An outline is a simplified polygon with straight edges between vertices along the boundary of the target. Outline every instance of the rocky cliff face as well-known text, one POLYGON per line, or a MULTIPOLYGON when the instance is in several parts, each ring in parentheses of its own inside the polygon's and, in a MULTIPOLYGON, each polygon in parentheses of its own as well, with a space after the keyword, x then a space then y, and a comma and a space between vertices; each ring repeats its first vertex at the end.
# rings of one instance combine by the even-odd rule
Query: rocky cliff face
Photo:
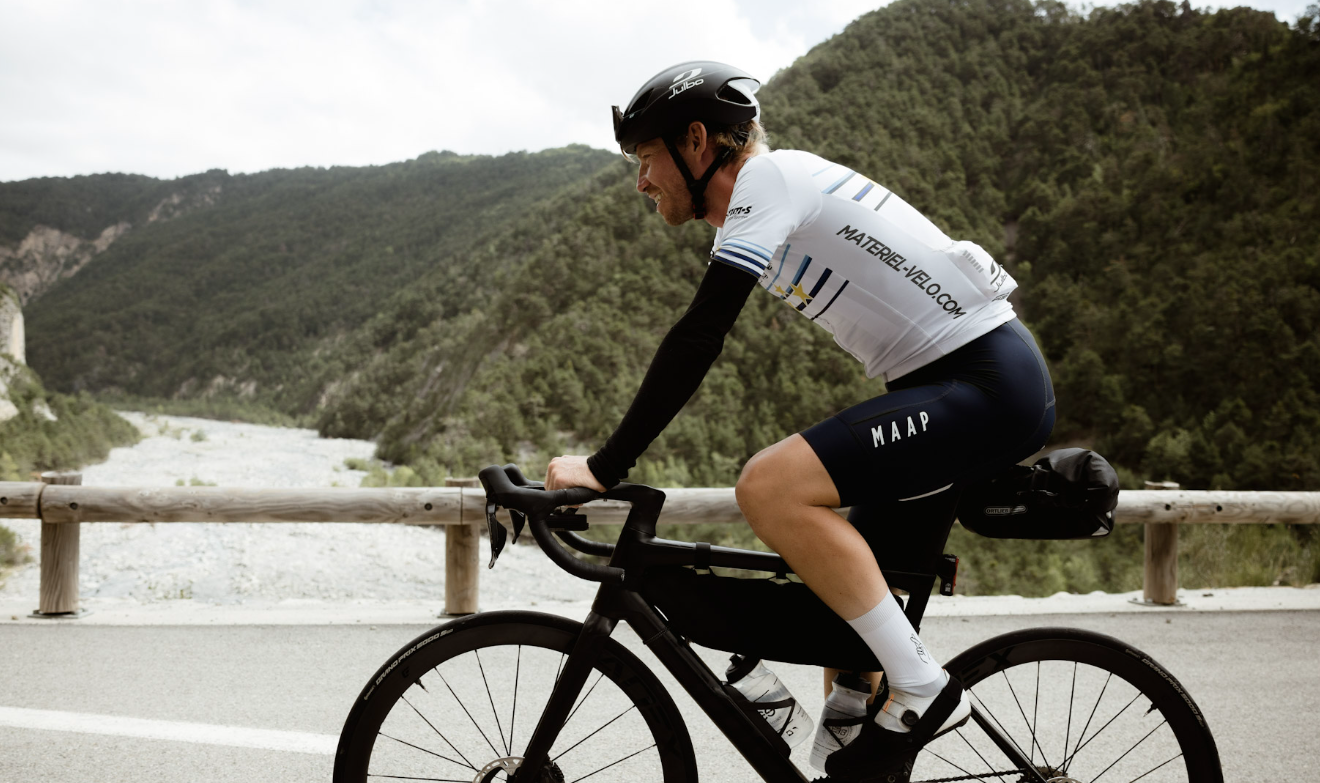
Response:
POLYGON ((186 193, 182 192, 176 192, 161 200, 149 213, 146 220, 146 224, 173 219, 193 210, 214 205, 222 191, 222 185, 217 184, 186 193))
MULTIPOLYGON (((128 221, 122 221, 105 227, 97 237, 89 240, 51 226, 35 225, 17 246, 0 246, 0 284, 6 283, 14 289, 21 304, 25 305, 43 293, 61 279, 73 276, 133 227, 128 221)), ((214 205, 221 191, 219 184, 189 193, 176 192, 161 200, 147 215, 145 224, 172 219, 195 209, 214 205)))
POLYGON ((22 312, 17 293, 0 282, 0 422, 6 421, 19 414, 19 410, 9 398, 9 382, 18 373, 25 362, 25 336, 22 312))
POLYGON ((19 296, 0 282, 0 354, 7 354, 19 363, 26 363, 24 323, 19 296))
POLYGON ((60 279, 74 275, 131 227, 126 221, 105 228, 95 240, 83 240, 73 235, 48 226, 36 225, 15 248, 0 246, 0 277, 16 291, 19 300, 23 305, 42 293, 60 279))

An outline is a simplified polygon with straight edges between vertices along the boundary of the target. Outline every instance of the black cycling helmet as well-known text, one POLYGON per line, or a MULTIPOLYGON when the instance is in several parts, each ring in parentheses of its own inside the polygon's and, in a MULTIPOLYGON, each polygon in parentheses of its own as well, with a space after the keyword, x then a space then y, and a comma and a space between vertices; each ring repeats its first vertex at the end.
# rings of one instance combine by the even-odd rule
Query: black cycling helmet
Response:
POLYGON ((729 149, 722 150, 700 181, 691 176, 671 137, 695 120, 711 126, 734 126, 759 117, 759 105, 754 95, 760 84, 758 80, 741 70, 725 64, 711 61, 690 61, 670 67, 650 79, 631 100, 625 111, 613 106, 615 137, 626 157, 636 163, 635 150, 639 143, 658 137, 662 138, 686 182, 692 196, 695 218, 704 218, 704 191, 711 177, 730 157, 729 149))

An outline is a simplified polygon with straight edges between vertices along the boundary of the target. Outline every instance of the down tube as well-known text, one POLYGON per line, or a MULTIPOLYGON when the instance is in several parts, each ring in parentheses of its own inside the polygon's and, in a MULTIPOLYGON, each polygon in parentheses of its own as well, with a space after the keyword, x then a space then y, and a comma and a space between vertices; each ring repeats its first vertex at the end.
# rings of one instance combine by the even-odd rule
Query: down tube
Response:
POLYGON ((781 755, 753 722, 753 718, 737 706, 725 692, 722 684, 690 647, 675 636, 647 603, 635 593, 620 591, 613 597, 622 604, 619 608, 628 622, 654 654, 762 778, 769 783, 803 783, 807 780, 788 757, 781 755))

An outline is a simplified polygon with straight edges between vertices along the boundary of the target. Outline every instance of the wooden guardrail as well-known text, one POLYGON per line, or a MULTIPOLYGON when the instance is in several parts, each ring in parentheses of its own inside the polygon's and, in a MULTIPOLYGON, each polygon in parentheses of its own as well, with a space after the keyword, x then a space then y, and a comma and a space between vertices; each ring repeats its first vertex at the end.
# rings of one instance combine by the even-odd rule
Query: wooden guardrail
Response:
MULTIPOLYGON (((209 522, 213 523, 350 522, 449 526, 446 542, 446 613, 463 614, 477 611, 480 526, 484 519, 485 495, 474 479, 451 479, 444 488, 268 489, 205 487, 80 487, 75 474, 47 474, 41 483, 0 482, 0 517, 42 520, 40 615, 65 616, 78 613, 78 551, 80 522, 209 522)), ((1235 492, 1162 489, 1123 491, 1116 512, 1116 522, 1147 524, 1145 600, 1156 605, 1176 602, 1177 525, 1185 524, 1320 524, 1320 492, 1235 492)), ((670 524, 743 522, 731 488, 667 489, 662 522, 670 524)), ((592 523, 622 523, 627 516, 628 503, 603 501, 589 505, 592 523)))

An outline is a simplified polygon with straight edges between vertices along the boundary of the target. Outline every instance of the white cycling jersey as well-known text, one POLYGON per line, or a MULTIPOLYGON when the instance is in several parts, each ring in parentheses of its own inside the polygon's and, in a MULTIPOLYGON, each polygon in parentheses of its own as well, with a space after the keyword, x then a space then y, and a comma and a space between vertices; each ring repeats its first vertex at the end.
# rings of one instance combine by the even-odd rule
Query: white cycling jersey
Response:
POLYGON ((976 243, 953 240, 899 196, 858 173, 805 151, 781 150, 749 158, 737 176, 723 228, 717 231, 711 257, 758 276, 761 286, 831 333, 837 343, 863 363, 867 376, 893 380, 947 354, 1016 317, 1007 297, 1017 286, 1013 278, 976 243))

